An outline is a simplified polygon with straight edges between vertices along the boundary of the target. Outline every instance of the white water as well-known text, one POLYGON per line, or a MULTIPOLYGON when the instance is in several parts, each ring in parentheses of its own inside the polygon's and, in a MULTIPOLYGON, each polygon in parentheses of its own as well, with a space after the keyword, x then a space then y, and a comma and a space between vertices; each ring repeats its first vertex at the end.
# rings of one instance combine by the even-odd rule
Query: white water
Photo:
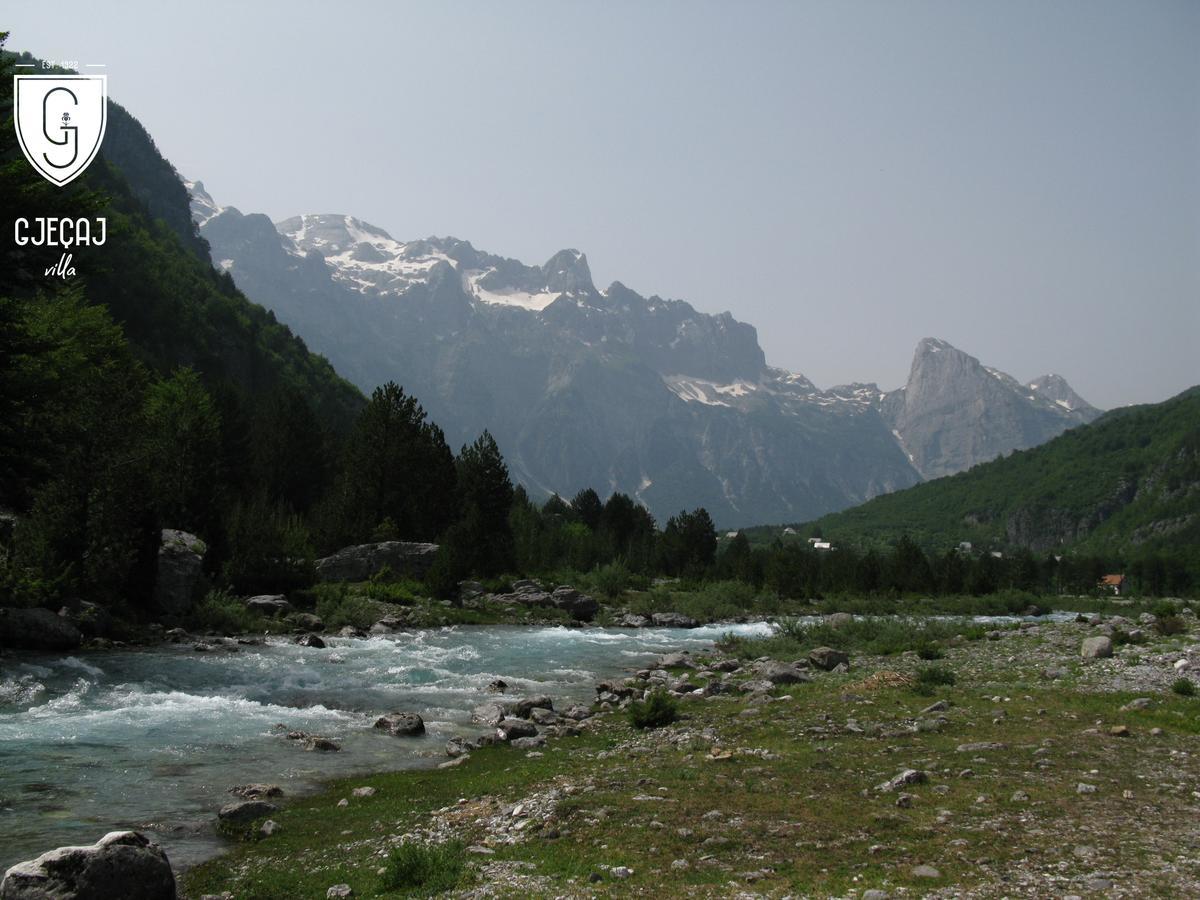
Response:
POLYGON ((0 658, 0 868, 63 844, 91 843, 110 830, 136 827, 163 843, 176 866, 204 859, 221 845, 211 829, 217 808, 233 799, 227 788, 247 782, 277 782, 290 797, 334 776, 428 765, 444 760, 444 742, 452 735, 483 731, 469 722, 470 710, 490 697, 485 688, 496 677, 508 682, 508 696, 549 693, 559 705, 593 698, 593 684, 673 649, 704 649, 723 632, 767 633, 769 625, 722 626, 690 630, 664 629, 627 630, 508 627, 457 627, 362 640, 332 638, 324 651, 278 641, 236 652, 195 653, 189 645, 59 656, 13 655, 0 658), (395 710, 419 712, 429 732, 422 738, 397 738, 374 732, 370 726, 380 713, 395 710), (277 724, 331 737, 343 746, 339 753, 310 753, 278 733, 277 724))

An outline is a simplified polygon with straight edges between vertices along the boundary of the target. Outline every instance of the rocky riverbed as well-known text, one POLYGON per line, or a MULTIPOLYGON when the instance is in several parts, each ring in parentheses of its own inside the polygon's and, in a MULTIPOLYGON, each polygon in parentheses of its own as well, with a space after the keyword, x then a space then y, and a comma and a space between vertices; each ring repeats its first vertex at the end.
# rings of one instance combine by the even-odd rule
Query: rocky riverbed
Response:
POLYGON ((546 710, 536 743, 474 747, 470 739, 449 748, 448 770, 344 781, 273 816, 280 831, 187 874, 187 894, 323 896, 331 887, 368 897, 383 891, 397 847, 462 847, 457 896, 738 896, 939 897, 1200 896, 1200 702, 1185 693, 1200 661, 1195 618, 1183 618, 1181 632, 1161 635, 1154 622, 1116 619, 1018 624, 943 642, 936 649, 882 656, 784 652, 778 641, 731 643, 723 652, 674 654, 621 679, 598 685, 593 716, 579 719, 546 710), (620 709, 660 685, 675 696, 681 716, 668 727, 632 729, 620 709))

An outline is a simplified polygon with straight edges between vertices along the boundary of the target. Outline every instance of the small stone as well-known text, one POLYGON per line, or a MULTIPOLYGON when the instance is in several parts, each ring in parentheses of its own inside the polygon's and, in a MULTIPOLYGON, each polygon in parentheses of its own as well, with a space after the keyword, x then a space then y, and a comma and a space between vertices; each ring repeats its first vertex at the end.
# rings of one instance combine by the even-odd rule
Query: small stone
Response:
POLYGON ((349 800, 345 798, 341 798, 337 803, 337 807, 349 807, 349 800))
POLYGON ((1097 789, 1095 785, 1081 782, 1077 784, 1076 792, 1079 794, 1091 794, 1096 793, 1097 789))
POLYGON ((911 870, 911 874, 914 878, 937 879, 941 877, 941 873, 934 867, 927 865, 918 865, 911 870))
POLYGON ((1112 880, 1104 877, 1095 876, 1086 880, 1085 885, 1089 891, 1107 891, 1113 889, 1113 884, 1112 880))
POLYGON ((260 834, 265 837, 269 837, 276 833, 280 830, 281 826, 273 820, 269 819, 262 823, 259 829, 260 834))
POLYGON ((889 900, 890 895, 885 891, 877 889, 870 889, 863 892, 861 896, 861 900, 889 900))
POLYGON ((1110 736, 1122 737, 1127 737, 1131 736, 1130 729, 1125 725, 1118 725, 1110 727, 1109 732, 1110 736))
POLYGON ((690 868, 690 863, 685 859, 674 859, 671 864, 671 868, 674 870, 686 870, 690 868))
POLYGON ((353 896, 353 891, 349 884, 337 884, 328 888, 326 894, 326 898, 348 898, 353 896))
POLYGON ((913 803, 914 796, 907 793, 900 793, 895 802, 896 807, 901 808, 911 808, 913 803))
POLYGON ((1010 798, 1011 802, 1025 802, 1029 800, 1029 796, 1024 790, 1019 790, 1014 792, 1010 798))
POLYGON ((366 786, 360 787, 352 789, 352 796, 365 798, 373 796, 376 792, 375 787, 366 786))
POLYGON ((1142 710, 1148 709, 1152 704, 1151 698, 1139 697, 1120 707, 1120 711, 1124 712, 1142 710))
POLYGON ((631 877, 634 873, 631 868, 623 866, 619 866, 611 869, 610 872, 613 877, 623 880, 631 877))

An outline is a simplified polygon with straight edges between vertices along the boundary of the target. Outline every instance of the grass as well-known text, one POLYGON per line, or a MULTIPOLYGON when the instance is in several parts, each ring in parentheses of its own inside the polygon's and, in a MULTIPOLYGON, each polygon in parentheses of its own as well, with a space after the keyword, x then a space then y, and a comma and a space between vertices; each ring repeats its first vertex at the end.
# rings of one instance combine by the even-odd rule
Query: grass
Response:
POLYGON ((389 891, 398 891, 405 895, 431 896, 450 890, 458 884, 464 871, 464 849, 461 841, 450 841, 445 843, 429 845, 414 843, 403 844, 390 853, 381 878, 382 887, 389 891))
POLYGON ((811 649, 823 646, 849 651, 887 656, 909 651, 924 652, 927 658, 936 658, 942 644, 960 640, 969 641, 982 639, 991 628, 965 620, 872 617, 852 619, 836 625, 824 620, 808 622, 798 619, 784 619, 779 622, 777 632, 769 638, 744 638, 726 635, 719 646, 724 650, 745 659, 750 659, 765 654, 785 659, 803 656, 811 649))
POLYGON ((1171 690, 1177 695, 1185 697, 1193 697, 1196 693, 1196 687, 1193 681, 1185 677, 1181 677, 1174 680, 1171 686, 1171 690))

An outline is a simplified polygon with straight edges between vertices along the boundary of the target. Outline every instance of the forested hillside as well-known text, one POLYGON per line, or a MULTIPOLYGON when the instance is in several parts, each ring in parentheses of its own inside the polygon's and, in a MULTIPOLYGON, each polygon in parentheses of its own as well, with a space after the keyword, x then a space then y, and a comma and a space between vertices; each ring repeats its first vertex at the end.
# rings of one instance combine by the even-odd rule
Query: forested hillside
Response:
POLYGON ((907 534, 929 550, 939 551, 970 541, 978 549, 1027 548, 1036 552, 1069 550, 1136 557, 1153 553, 1182 558, 1193 569, 1200 565, 1200 390, 1193 388, 1164 403, 1113 410, 1091 425, 1079 426, 1044 445, 872 501, 797 529, 802 535, 816 531, 839 542, 882 545, 907 534))

